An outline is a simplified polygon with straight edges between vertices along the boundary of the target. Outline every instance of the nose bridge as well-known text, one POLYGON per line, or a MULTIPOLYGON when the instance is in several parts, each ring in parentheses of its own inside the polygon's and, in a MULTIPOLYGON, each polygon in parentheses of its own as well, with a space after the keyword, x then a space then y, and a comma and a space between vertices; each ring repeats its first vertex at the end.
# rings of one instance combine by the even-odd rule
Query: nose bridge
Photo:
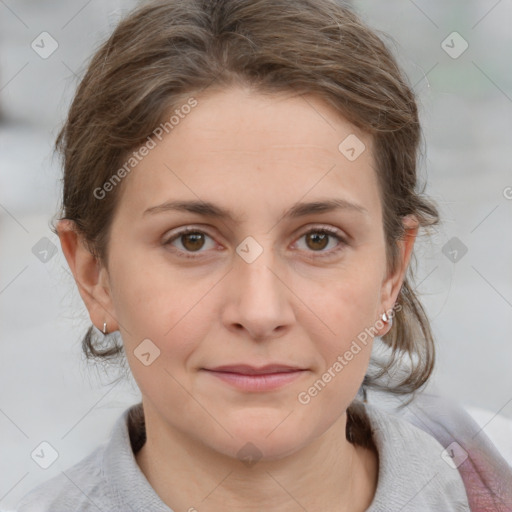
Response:
POLYGON ((273 246, 273 236, 262 236, 255 237, 249 236, 240 243, 236 249, 238 257, 235 261, 233 271, 233 277, 235 284, 234 300, 229 321, 243 326, 256 338, 268 337, 276 328, 290 323, 293 318, 292 309, 288 301, 287 287, 285 285, 284 267, 280 265, 273 246))
POLYGON ((273 292, 279 280, 276 276, 276 257, 271 234, 267 236, 258 235, 258 239, 252 236, 246 237, 238 246, 236 251, 240 259, 236 262, 237 276, 241 285, 249 286, 254 294, 259 294, 260 290, 265 294, 272 290, 273 292))

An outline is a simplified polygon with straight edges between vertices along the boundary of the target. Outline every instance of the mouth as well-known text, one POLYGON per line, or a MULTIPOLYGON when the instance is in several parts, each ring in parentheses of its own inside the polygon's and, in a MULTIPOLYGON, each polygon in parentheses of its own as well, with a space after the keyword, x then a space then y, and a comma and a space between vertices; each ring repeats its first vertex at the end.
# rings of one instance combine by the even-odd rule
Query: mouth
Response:
POLYGON ((303 368, 288 365, 278 364, 272 364, 261 367, 255 367, 248 365, 242 364, 240 365, 234 365, 220 366, 212 368, 202 368, 202 370, 222 382, 243 391, 254 392, 270 391, 281 387, 295 380, 309 371, 303 368))
POLYGON ((279 364, 270 364, 260 367, 254 367, 250 365, 242 364, 238 364, 236 365, 228 365, 211 368, 206 368, 206 370, 218 372, 235 373, 245 375, 264 375, 280 373, 287 373, 304 369, 294 366, 279 364))

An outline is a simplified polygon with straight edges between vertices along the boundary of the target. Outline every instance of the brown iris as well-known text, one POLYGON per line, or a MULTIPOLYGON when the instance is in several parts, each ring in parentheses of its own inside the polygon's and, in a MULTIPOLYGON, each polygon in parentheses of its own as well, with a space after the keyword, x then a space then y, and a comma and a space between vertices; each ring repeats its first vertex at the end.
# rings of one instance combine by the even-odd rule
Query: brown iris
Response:
POLYGON ((324 249, 328 242, 329 234, 320 232, 311 232, 306 235, 306 239, 313 242, 314 246, 307 246, 313 249, 324 249))
POLYGON ((181 235, 182 244, 187 250, 194 251, 201 249, 204 244, 204 234, 199 232, 192 232, 181 235))

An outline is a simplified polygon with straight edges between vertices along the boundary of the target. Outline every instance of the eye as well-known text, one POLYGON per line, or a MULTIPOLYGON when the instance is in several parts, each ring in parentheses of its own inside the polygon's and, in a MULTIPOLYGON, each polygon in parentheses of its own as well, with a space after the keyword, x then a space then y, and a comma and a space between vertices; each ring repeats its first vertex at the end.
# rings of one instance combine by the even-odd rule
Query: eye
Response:
POLYGON ((171 246, 176 247, 173 242, 177 242, 182 246, 177 248, 176 249, 176 253, 182 253, 177 255, 190 258, 197 257, 190 253, 194 253, 205 252, 200 250, 205 246, 205 240, 207 239, 213 240, 208 234, 196 228, 186 228, 176 233, 170 238, 163 242, 163 246, 171 246))
MULTIPOLYGON (((346 240, 342 237, 336 229, 325 227, 317 227, 303 233, 299 239, 305 238, 307 252, 321 253, 317 257, 327 257, 337 253, 344 248, 347 244, 346 240), (330 240, 335 240, 334 248, 330 250, 325 250, 329 245, 330 240)), ((216 247, 213 239, 206 233, 196 228, 189 227, 173 234, 170 238, 163 242, 163 246, 172 246, 174 251, 179 257, 193 258, 200 257, 194 253, 206 252, 200 250, 205 248, 207 238, 213 242, 209 249, 216 247), (182 245, 177 247, 174 243, 182 245)))
POLYGON ((320 227, 318 228, 313 228, 301 235, 300 239, 305 238, 306 247, 312 252, 323 253, 318 256, 323 257, 331 256, 344 248, 347 244, 346 240, 342 237, 335 228, 320 227), (329 246, 329 239, 338 241, 334 244, 334 248, 330 250, 323 250, 329 246))

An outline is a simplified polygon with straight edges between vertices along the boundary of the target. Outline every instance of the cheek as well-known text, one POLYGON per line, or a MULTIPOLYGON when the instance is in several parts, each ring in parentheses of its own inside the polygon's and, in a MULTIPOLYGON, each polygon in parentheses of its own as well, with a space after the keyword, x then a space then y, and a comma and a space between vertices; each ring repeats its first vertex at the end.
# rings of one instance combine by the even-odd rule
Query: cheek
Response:
POLYGON ((371 277, 357 278, 353 276, 337 286, 331 288, 329 293, 314 294, 314 304, 310 307, 318 314, 318 318, 310 315, 312 323, 308 328, 313 345, 313 349, 317 356, 317 366, 316 371, 300 390, 296 398, 300 408, 324 418, 324 423, 319 426, 320 430, 336 418, 340 411, 346 409, 357 394, 368 367, 373 343, 374 327, 377 320, 375 313, 379 291, 371 277))
POLYGON ((189 351, 195 340, 200 339, 201 330, 212 323, 207 319, 208 311, 203 305, 208 302, 208 292, 215 284, 211 277, 184 278, 183 273, 162 259, 151 259, 147 253, 144 258, 137 258, 137 254, 129 258, 119 258, 112 272, 114 285, 112 293, 115 312, 125 344, 132 351, 143 340, 148 338, 154 342, 163 353, 171 351, 179 353, 189 351))
POLYGON ((149 399, 159 404, 169 404, 168 417, 174 417, 175 411, 179 410, 181 414, 198 414, 188 393, 183 390, 191 387, 189 370, 193 365, 193 355, 198 351, 202 341, 208 338, 208 334, 214 322, 212 317, 213 307, 207 292, 214 285, 208 282, 200 281, 183 283, 178 276, 164 279, 160 272, 146 271, 132 274, 117 290, 119 308, 118 312, 122 336, 129 365, 134 378, 143 394, 149 399))
POLYGON ((369 260, 367 263, 361 260, 359 265, 347 266, 340 271, 333 274, 321 284, 303 281, 301 288, 296 292, 299 297, 304 297, 304 302, 312 312, 311 319, 319 324, 325 334, 336 342, 347 341, 375 323, 379 316, 378 309, 380 301, 382 276, 377 262, 369 260))
POLYGON ((308 322, 306 327, 313 344, 313 350, 317 353, 318 372, 311 380, 310 384, 314 387, 310 394, 305 390, 310 397, 314 397, 317 393, 323 396, 316 401, 327 406, 331 403, 346 399, 349 403, 356 394, 367 369, 371 354, 373 337, 377 331, 376 324, 379 318, 380 283, 381 277, 378 263, 361 259, 358 265, 348 266, 341 271, 326 285, 313 287, 304 285, 304 289, 298 292, 299 296, 308 297, 307 305, 314 314, 305 313, 302 323, 308 322))

